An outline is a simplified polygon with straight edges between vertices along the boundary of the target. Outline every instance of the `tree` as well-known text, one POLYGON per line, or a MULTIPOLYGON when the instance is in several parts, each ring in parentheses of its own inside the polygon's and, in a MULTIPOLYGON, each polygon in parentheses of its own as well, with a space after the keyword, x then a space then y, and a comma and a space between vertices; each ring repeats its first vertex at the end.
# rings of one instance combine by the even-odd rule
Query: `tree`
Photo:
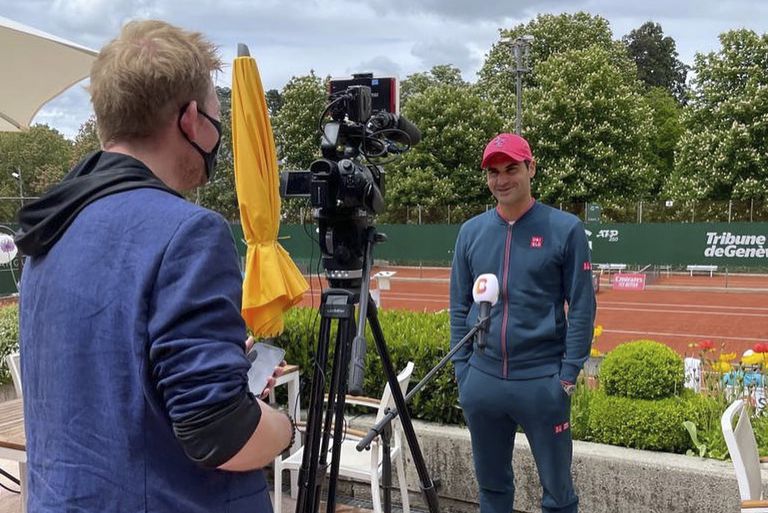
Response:
MULTIPOLYGON (((479 74, 478 86, 481 94, 492 102, 501 114, 510 118, 514 117, 516 94, 515 87, 516 81, 514 71, 516 67, 510 46, 501 41, 502 38, 515 38, 525 35, 534 36, 530 51, 530 63, 531 73, 524 74, 524 88, 532 87, 537 81, 538 66, 552 56, 570 50, 584 49, 596 45, 607 49, 611 48, 618 52, 619 44, 612 40, 612 34, 609 23, 606 19, 583 12, 572 14, 543 14, 526 24, 521 24, 509 29, 500 29, 500 40, 494 44, 488 54, 479 74)), ((621 53, 625 53, 622 47, 621 53)))
POLYGON ((220 115, 222 134, 221 144, 218 155, 215 174, 213 180, 187 196, 192 201, 198 201, 200 205, 218 212, 226 218, 233 221, 239 219, 239 212, 234 173, 234 160, 232 142, 231 119, 231 89, 227 88, 217 87, 216 91, 221 105, 220 115))
POLYGON ((266 91, 265 95, 267 107, 270 117, 273 118, 278 114, 283 104, 283 98, 281 94, 277 89, 271 89, 266 91))
POLYGON ((454 66, 446 64, 434 66, 429 72, 420 72, 409 75, 400 85, 400 97, 401 105, 405 105, 409 98, 433 86, 442 85, 464 86, 468 84, 463 80, 460 70, 454 66))
POLYGON ((421 129, 422 141, 395 163, 388 167, 387 197, 389 205, 393 207, 423 205, 421 206, 451 205, 469 212, 479 210, 493 201, 486 187, 484 175, 480 169, 480 160, 485 144, 502 129, 502 121, 490 104, 479 97, 473 87, 454 85, 436 85, 428 88, 410 99, 404 107, 403 114, 421 129))
POLYGON ((699 53, 695 56, 693 90, 690 103, 683 113, 684 134, 680 137, 675 173, 668 182, 667 193, 674 198, 688 199, 725 200, 736 199, 743 200, 768 198, 768 71, 768 34, 759 35, 750 30, 741 29, 720 34, 721 50, 704 55, 699 53))
POLYGON ((282 92, 283 104, 279 112, 273 120, 278 156, 282 161, 283 166, 288 169, 308 169, 312 161, 319 157, 320 135, 320 116, 324 109, 327 98, 327 90, 323 81, 312 72, 308 76, 294 77, 287 83, 282 92))
MULTIPOLYGON (((20 191, 18 179, 13 177, 12 173, 20 174, 24 198, 36 197, 45 191, 47 181, 40 181, 39 176, 55 175, 61 177, 66 173, 70 159, 71 143, 58 131, 46 125, 33 125, 28 131, 9 133, 0 133, 0 196, 19 197, 20 191)), ((11 221, 15 216, 20 203, 16 200, 6 200, 0 203, 0 220, 11 221)))
POLYGON ((645 96, 652 113, 652 127, 648 135, 649 141, 649 150, 648 161, 654 171, 652 174, 654 178, 651 188, 651 194, 656 195, 660 193, 664 184, 674 172, 675 160, 675 149, 683 131, 681 122, 682 108, 668 90, 660 87, 653 87, 646 92, 645 96))
POLYGON ((86 122, 82 124, 74 140, 71 155, 71 165, 74 165, 84 158, 89 153, 99 150, 101 146, 97 131, 95 116, 91 116, 86 122))
MULTIPOLYGON (((312 162, 320 156, 321 116, 328 100, 327 91, 327 79, 324 81, 311 70, 309 75, 294 77, 285 85, 281 93, 282 105, 272 120, 273 129, 278 157, 282 170, 307 170, 312 162)), ((298 214, 309 204, 305 199, 288 199, 282 200, 281 213, 285 218, 295 222, 302 217, 298 214)))
POLYGON ((54 186, 61 182, 69 169, 61 166, 55 163, 46 163, 39 166, 30 180, 30 183, 24 182, 24 197, 36 197, 42 194, 54 186), (38 191, 36 194, 32 191, 38 191))
POLYGON ((686 79, 688 67, 679 60, 674 39, 664 35, 660 24, 649 21, 622 38, 637 66, 638 78, 649 87, 660 87, 669 91, 672 96, 682 103, 685 99, 686 93, 686 79))
POLYGON ((596 45, 585 49, 571 50, 552 55, 537 67, 537 84, 523 96, 529 108, 524 132, 538 161, 537 172, 533 182, 535 195, 547 203, 600 201, 604 206, 618 206, 622 200, 642 199, 650 192, 652 180, 646 159, 648 154, 648 134, 651 128, 651 114, 635 76, 634 65, 625 53, 622 59, 611 49, 596 45))

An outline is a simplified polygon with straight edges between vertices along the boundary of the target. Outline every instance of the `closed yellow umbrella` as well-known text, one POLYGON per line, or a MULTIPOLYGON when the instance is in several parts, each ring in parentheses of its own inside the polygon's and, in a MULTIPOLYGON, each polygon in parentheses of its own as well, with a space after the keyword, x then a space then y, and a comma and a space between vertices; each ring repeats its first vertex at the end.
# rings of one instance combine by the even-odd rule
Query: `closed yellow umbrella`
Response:
POLYGON ((280 215, 279 177, 274 140, 263 88, 255 60, 251 58, 245 45, 238 45, 238 55, 233 64, 232 107, 232 131, 236 188, 243 231, 247 246, 241 315, 256 337, 269 337, 279 335, 283 330, 283 312, 300 301, 309 285, 288 254, 277 241, 280 215))

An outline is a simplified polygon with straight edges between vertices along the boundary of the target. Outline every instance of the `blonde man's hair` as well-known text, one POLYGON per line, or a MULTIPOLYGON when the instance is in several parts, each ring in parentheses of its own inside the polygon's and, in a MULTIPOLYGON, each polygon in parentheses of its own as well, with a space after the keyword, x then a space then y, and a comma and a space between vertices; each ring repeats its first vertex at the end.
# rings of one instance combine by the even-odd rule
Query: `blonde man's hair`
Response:
POLYGON ((186 31, 161 20, 132 21, 124 26, 119 36, 107 44, 100 52, 91 69, 90 94, 96 116, 97 128, 102 145, 117 141, 145 138, 154 134, 159 126, 166 123, 171 116, 176 116, 185 104, 194 100, 202 107, 212 84, 212 72, 222 69, 217 48, 200 33, 186 31))

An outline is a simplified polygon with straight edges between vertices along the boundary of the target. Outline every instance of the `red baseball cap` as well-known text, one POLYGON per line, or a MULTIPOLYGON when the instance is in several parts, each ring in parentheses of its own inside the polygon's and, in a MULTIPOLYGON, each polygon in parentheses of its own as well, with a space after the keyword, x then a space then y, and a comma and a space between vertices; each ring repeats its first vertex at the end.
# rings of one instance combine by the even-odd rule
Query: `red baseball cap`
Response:
POLYGON ((534 160, 528 142, 519 135, 511 133, 502 133, 493 138, 487 145, 484 151, 481 166, 485 170, 493 160, 501 156, 505 156, 515 162, 528 161, 534 160))

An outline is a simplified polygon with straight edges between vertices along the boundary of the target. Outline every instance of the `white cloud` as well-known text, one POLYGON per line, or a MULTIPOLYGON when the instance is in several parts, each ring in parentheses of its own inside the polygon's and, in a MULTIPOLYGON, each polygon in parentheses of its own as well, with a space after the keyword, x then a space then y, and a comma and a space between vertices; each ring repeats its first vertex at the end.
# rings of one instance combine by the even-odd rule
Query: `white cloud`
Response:
POLYGON ((113 37, 117 32, 122 24, 133 18, 149 18, 158 16, 162 13, 153 0, 122 0, 118 2, 111 0, 53 0, 50 10, 51 15, 55 17, 61 25, 75 33, 87 34, 107 39, 113 37))
POLYGON ((426 69, 442 64, 450 64, 462 70, 475 67, 476 61, 473 57, 470 48, 465 44, 457 40, 439 39, 417 42, 412 49, 412 54, 420 59, 426 69))
MULTIPOLYGON (((762 33, 768 31, 768 3, 749 0, 649 0, 643 2, 618 2, 612 0, 488 0, 481 2, 462 0, 238 0, 201 0, 194 2, 170 0, 0 0, 0 15, 97 49, 118 33, 120 26, 130 19, 157 17, 186 28, 203 32, 220 46, 226 63, 235 57, 237 42, 246 43, 256 59, 266 88, 281 88, 292 76, 303 75, 313 70, 320 76, 346 76, 356 72, 395 73, 402 79, 413 72, 426 71, 436 64, 451 64, 460 68, 465 79, 474 81, 486 54, 498 36, 498 29, 526 23, 540 13, 574 12, 582 10, 608 18, 617 39, 649 20, 661 23, 665 33, 675 39, 681 60, 690 64, 695 53, 714 51, 719 48, 718 34, 728 29, 746 27, 762 33)), ((87 95, 81 91, 66 93, 43 108, 35 121, 48 123, 68 134, 88 118, 90 111, 87 95)), ((226 70, 218 79, 221 85, 228 85, 230 71, 226 70)))
POLYGON ((90 98, 83 86, 87 81, 81 84, 74 86, 48 103, 37 115, 34 119, 34 123, 46 124, 56 129, 69 139, 74 139, 82 124, 94 113, 90 103, 90 98))
POLYGON ((355 66, 346 69, 345 76, 350 76, 356 73, 373 73, 376 77, 389 76, 402 77, 402 69, 401 65, 386 56, 380 55, 360 62, 355 66))
POLYGON ((431 15, 444 19, 459 20, 463 22, 482 20, 494 20, 501 24, 506 19, 527 18, 538 10, 547 9, 551 6, 577 4, 581 2, 561 1, 554 1, 520 0, 513 2, 506 0, 487 0, 480 2, 469 2, 465 0, 422 0, 418 1, 404 0, 391 0, 384 2, 377 0, 363 0, 363 3, 371 6, 378 12, 402 16, 414 14, 419 15, 431 15))

